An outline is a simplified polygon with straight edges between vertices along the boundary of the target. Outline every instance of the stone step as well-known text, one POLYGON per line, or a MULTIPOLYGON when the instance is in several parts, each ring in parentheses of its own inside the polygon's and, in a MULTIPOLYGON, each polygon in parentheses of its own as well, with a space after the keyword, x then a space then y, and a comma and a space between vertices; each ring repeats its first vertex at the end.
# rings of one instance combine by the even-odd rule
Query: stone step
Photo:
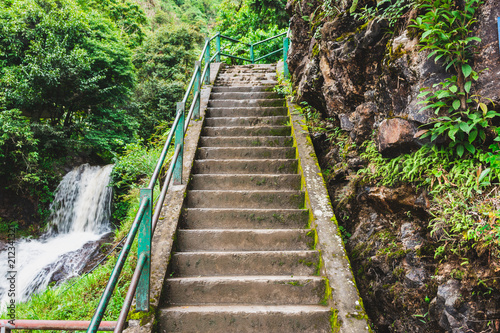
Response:
POLYGON ((258 107, 254 106, 252 107, 210 107, 206 109, 207 117, 245 117, 250 116, 257 117, 280 116, 285 116, 289 113, 286 107, 258 107))
POLYGON ((199 147, 290 147, 293 145, 293 141, 292 137, 286 136, 275 136, 243 137, 206 137, 202 136, 200 139, 199 147))
POLYGON ((217 77, 217 79, 243 78, 250 80, 257 80, 265 78, 268 79, 276 79, 276 73, 271 71, 263 70, 261 71, 230 71, 220 72, 217 77))
POLYGON ((252 79, 254 80, 243 80, 239 78, 234 78, 236 79, 217 80, 215 81, 215 85, 224 86, 243 86, 266 85, 270 85, 274 86, 278 84, 279 83, 275 80, 270 80, 264 79, 258 80, 252 79))
POLYGON ((291 130, 290 126, 267 126, 245 126, 223 127, 204 127, 201 135, 208 136, 272 136, 291 136, 291 130))
POLYGON ((200 208, 186 208, 183 212, 183 217, 180 222, 180 228, 187 229, 285 229, 289 228, 294 229, 306 228, 308 224, 309 212, 307 209, 225 209, 200 208))
POLYGON ((247 126, 270 125, 290 125, 289 117, 285 116, 272 116, 270 117, 213 117, 205 119, 205 126, 213 127, 232 126, 247 126))
POLYGON ((197 158, 200 159, 294 159, 296 156, 296 151, 295 147, 220 147, 200 147, 197 152, 197 158))
POLYGON ((237 99, 229 99, 209 100, 208 105, 209 108, 222 108, 227 107, 225 108, 258 107, 284 107, 284 99, 280 98, 276 99, 249 99, 245 100, 237 99))
POLYGON ((298 169, 298 161, 295 159, 257 159, 253 160, 239 159, 207 159, 201 160, 195 160, 192 172, 194 174, 296 174, 298 169))
POLYGON ((221 93, 212 92, 210 96, 210 100, 240 100, 263 99, 278 99, 283 97, 275 92, 219 92, 221 93))
POLYGON ((319 251, 244 251, 242 252, 178 252, 173 255, 171 261, 171 276, 176 277, 199 276, 222 276, 253 275, 274 275, 301 276, 316 275, 319 263, 319 251))
POLYGON ((276 191, 259 191, 209 190, 192 190, 187 193, 186 200, 187 198, 186 206, 190 208, 251 208, 278 209, 282 208, 287 209, 299 209, 304 207, 304 193, 300 191, 286 191, 282 190, 276 191))
POLYGON ((300 190, 301 186, 301 178, 299 174, 281 175, 272 174, 268 175, 256 174, 251 175, 227 174, 193 174, 189 183, 190 189, 193 190, 300 190))
POLYGON ((241 86, 236 86, 236 85, 228 87, 229 86, 217 86, 215 85, 212 89, 211 93, 233 92, 272 92, 274 88, 274 85, 267 85, 241 86))
POLYGON ((286 305, 318 305, 325 296, 325 282, 321 277, 311 276, 238 276, 236 277, 192 277, 167 279, 165 283, 165 305, 206 305, 211 304, 216 305, 233 304, 286 305))
POLYGON ((275 306, 271 305, 265 306, 248 305, 206 306, 176 307, 163 308, 159 310, 159 332, 171 333, 176 332, 233 333, 305 333, 331 333, 330 319, 333 314, 329 307, 314 305, 283 305, 275 306))
POLYGON ((273 72, 276 68, 276 64, 245 64, 243 65, 223 65, 225 66, 221 68, 222 71, 231 70, 252 70, 252 71, 264 69, 273 70, 273 72))
POLYGON ((313 231, 306 229, 200 229, 181 229, 177 231, 177 251, 186 252, 213 251, 211 252, 230 251, 291 251, 310 250, 314 243, 314 238, 313 231))

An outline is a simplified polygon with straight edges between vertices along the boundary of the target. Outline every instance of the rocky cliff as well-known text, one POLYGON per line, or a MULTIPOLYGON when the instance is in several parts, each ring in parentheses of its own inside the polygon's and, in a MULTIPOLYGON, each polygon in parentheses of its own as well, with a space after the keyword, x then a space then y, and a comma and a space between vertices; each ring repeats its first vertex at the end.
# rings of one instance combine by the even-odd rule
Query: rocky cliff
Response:
MULTIPOLYGON (((371 139, 384 157, 393 157, 416 150, 428 142, 415 136, 422 124, 430 123, 433 111, 418 112, 423 106, 418 104, 420 89, 442 81, 454 73, 447 73, 441 64, 420 51, 418 30, 408 27, 420 11, 414 6, 408 6, 396 21, 372 19, 368 21, 350 14, 354 2, 350 0, 293 0, 288 3, 291 45, 288 61, 292 81, 299 102, 304 102, 319 112, 311 131, 333 202, 337 205, 337 215, 346 236, 345 240, 357 278, 357 283, 376 332, 498 332, 500 328, 500 296, 498 280, 500 269, 490 263, 498 259, 478 255, 468 260, 465 266, 458 256, 435 259, 436 246, 427 226, 431 217, 430 207, 432 200, 424 187, 417 188, 411 183, 388 187, 373 183, 360 183, 357 171, 367 163, 359 154, 371 139), (338 133, 342 132, 334 140, 325 133, 338 133)), ((474 85, 475 93, 491 99, 490 108, 500 112, 500 57, 496 19, 500 14, 499 0, 485 0, 479 9, 473 35, 482 38, 472 61, 475 70, 489 69, 480 75, 479 81, 474 85)), ((375 1, 359 0, 357 13, 362 6, 375 6, 375 1)), ((393 0, 403 5, 409 2, 393 0)))

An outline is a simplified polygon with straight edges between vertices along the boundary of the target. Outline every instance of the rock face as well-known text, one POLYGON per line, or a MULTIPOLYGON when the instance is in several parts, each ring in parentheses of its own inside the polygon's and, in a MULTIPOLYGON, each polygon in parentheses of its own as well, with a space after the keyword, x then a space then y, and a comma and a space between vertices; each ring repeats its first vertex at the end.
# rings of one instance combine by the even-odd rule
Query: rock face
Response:
MULTIPOLYGON (((487 259, 477 257, 474 262, 465 263, 459 260, 440 261, 434 257, 439 248, 433 240, 428 225, 431 217, 428 213, 430 198, 423 188, 417 189, 409 185, 373 186, 359 182, 358 170, 367 166, 355 148, 348 150, 348 142, 360 147, 367 140, 374 139, 376 148, 385 156, 393 157, 419 148, 424 143, 416 137, 420 125, 430 123, 435 115, 431 110, 420 112, 422 105, 418 104, 420 89, 441 82, 450 75, 424 52, 420 52, 415 31, 407 29, 410 20, 416 17, 417 11, 408 11, 396 29, 389 27, 387 22, 373 20, 366 24, 356 20, 349 13, 353 0, 324 1, 306 0, 288 2, 287 10, 290 15, 291 45, 288 64, 299 100, 306 102, 323 114, 321 128, 339 127, 348 133, 339 141, 333 143, 325 132, 312 133, 313 142, 341 225, 344 229, 344 240, 360 292, 375 332, 455 333, 468 332, 500 332, 500 293, 498 289, 498 274, 487 259), (477 281, 495 282, 495 288, 477 281)), ((500 16, 499 0, 485 0, 479 11, 475 35, 482 38, 472 63, 476 71, 489 68, 473 86, 476 94, 492 99, 495 110, 500 111, 500 56, 496 18, 500 16)), ((375 3, 375 1, 359 1, 358 8, 375 3)))
MULTIPOLYGON (((318 1, 289 1, 287 9, 291 16, 290 25, 292 43, 289 55, 289 67, 299 98, 321 111, 325 116, 338 119, 342 128, 350 132, 357 143, 361 142, 374 130, 380 131, 379 150, 388 154, 406 152, 422 144, 411 134, 421 125, 429 122, 434 115, 431 111, 418 112, 422 108, 417 99, 420 89, 444 80, 448 75, 440 64, 429 58, 425 52, 420 53, 416 33, 405 28, 416 15, 416 11, 406 13, 407 20, 399 33, 387 33, 389 28, 387 22, 374 20, 366 24, 355 20, 348 12, 352 1, 339 1, 333 15, 318 1), (395 141, 385 142, 387 138, 395 141)), ((490 98, 500 111, 500 57, 496 21, 500 14, 500 7, 495 0, 486 0, 480 10, 476 34, 483 39, 474 60, 476 70, 488 68, 474 88, 479 95, 490 98)))

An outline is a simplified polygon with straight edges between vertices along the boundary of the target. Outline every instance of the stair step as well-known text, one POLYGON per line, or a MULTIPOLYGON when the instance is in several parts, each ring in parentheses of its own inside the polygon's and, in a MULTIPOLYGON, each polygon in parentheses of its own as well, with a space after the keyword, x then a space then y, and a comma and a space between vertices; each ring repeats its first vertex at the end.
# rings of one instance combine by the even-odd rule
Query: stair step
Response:
POLYGON ((264 126, 245 126, 223 127, 204 127, 202 135, 207 136, 291 136, 291 130, 290 126, 264 126))
POLYGON ((218 92, 212 92, 210 96, 210 100, 240 100, 263 99, 278 99, 283 97, 276 92, 270 91, 264 92, 222 92, 216 93, 218 92))
POLYGON ((220 147, 200 147, 197 152, 197 158, 200 159, 295 159, 296 155, 296 149, 292 147, 220 147))
POLYGON ((304 193, 300 191, 243 191, 225 190, 192 190, 187 192, 187 207, 192 208, 264 208, 268 209, 277 208, 275 209, 283 208, 296 209, 301 208, 304 204, 304 193))
POLYGON ((327 307, 315 305, 282 305, 276 306, 270 305, 266 306, 246 305, 230 305, 226 306, 205 306, 171 307, 159 309, 159 331, 167 333, 176 332, 233 333, 305 333, 328 333, 332 331, 330 324, 331 310, 327 307))
POLYGON ((284 99, 280 98, 281 99, 256 99, 242 100, 238 99, 230 100, 232 99, 218 100, 209 100, 208 107, 215 108, 219 108, 228 107, 232 108, 243 107, 284 107, 284 99))
POLYGON ((293 145, 293 141, 292 137, 288 136, 267 136, 251 137, 253 136, 245 137, 210 137, 202 136, 200 140, 199 147, 290 147, 293 145))
POLYGON ((325 296, 325 282, 321 277, 311 276, 297 276, 293 277, 285 276, 238 276, 236 277, 202 277, 170 278, 165 281, 165 304, 174 305, 193 305, 212 304, 216 305, 231 304, 265 304, 269 305, 286 304, 318 305, 325 296))
POLYGON ((234 126, 247 126, 270 125, 285 125, 289 124, 289 118, 286 116, 273 116, 269 117, 214 117, 205 119, 205 125, 211 127, 234 126))
POLYGON ((201 160, 195 160, 193 167, 192 173, 197 174, 297 174, 298 162, 296 159, 257 159, 253 160, 249 159, 205 159, 201 160))
POLYGON ((300 190, 301 186, 301 176, 297 174, 276 175, 272 174, 267 175, 259 174, 244 175, 238 174, 193 174, 190 183, 190 190, 300 190))
POLYGON ((207 117, 235 117, 258 116, 264 117, 271 116, 286 116, 289 110, 285 107, 279 106, 274 107, 266 106, 248 106, 246 107, 242 106, 240 107, 207 107, 207 117))
POLYGON ((214 86, 212 89, 212 93, 233 92, 272 92, 274 88, 275 85, 271 85, 267 84, 269 85, 264 85, 242 86, 214 86))
POLYGON ((283 229, 287 228, 296 229, 304 228, 308 225, 309 211, 305 209, 223 209, 201 208, 186 208, 183 213, 183 218, 180 223, 180 228, 189 229, 283 229))
POLYGON ((177 234, 177 250, 184 252, 209 251, 289 251, 310 250, 314 243, 314 233, 307 229, 228 229, 224 230, 212 229, 180 229, 177 234))
POLYGON ((242 252, 178 252, 172 256, 172 273, 174 277, 197 276, 220 276, 243 275, 273 275, 304 276, 316 274, 319 262, 319 255, 318 251, 246 251, 242 252))

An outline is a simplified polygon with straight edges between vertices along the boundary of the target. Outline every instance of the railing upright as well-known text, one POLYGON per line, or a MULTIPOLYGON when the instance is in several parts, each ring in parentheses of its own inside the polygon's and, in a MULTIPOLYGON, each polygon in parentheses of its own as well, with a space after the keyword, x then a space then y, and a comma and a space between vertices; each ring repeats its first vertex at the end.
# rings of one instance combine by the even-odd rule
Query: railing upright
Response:
POLYGON ((195 105, 194 107, 193 118, 197 120, 200 116, 200 112, 201 88, 201 62, 199 61, 195 61, 195 75, 196 77, 194 83, 193 92, 193 96, 195 96, 195 102, 194 100, 195 105))
POLYGON ((205 64, 207 67, 206 74, 204 78, 201 78, 204 80, 204 84, 210 84, 210 38, 206 38, 205 41, 206 44, 207 42, 207 46, 205 50, 205 64))
POLYGON ((183 155, 184 141, 184 121, 185 103, 180 101, 177 105, 177 115, 180 114, 178 126, 174 129, 175 133, 175 147, 180 146, 180 153, 177 161, 174 168, 174 173, 173 177, 174 185, 178 185, 182 184, 183 155))
POLYGON ((139 226, 138 253, 138 257, 145 256, 146 259, 143 267, 141 273, 137 287, 136 294, 136 311, 149 312, 150 286, 151 262, 152 219, 153 193, 153 188, 144 188, 140 190, 140 199, 147 198, 147 204, 139 226))
POLYGON ((284 76, 285 78, 289 78, 289 71, 288 67, 287 60, 289 45, 289 37, 285 36, 283 40, 283 52, 284 70, 284 76))
POLYGON ((255 60, 254 53, 254 44, 251 44, 250 47, 250 59, 252 64, 254 64, 254 58, 255 60))
POLYGON ((216 36, 216 62, 220 62, 221 50, 221 39, 220 37, 221 35, 219 31, 216 36))

